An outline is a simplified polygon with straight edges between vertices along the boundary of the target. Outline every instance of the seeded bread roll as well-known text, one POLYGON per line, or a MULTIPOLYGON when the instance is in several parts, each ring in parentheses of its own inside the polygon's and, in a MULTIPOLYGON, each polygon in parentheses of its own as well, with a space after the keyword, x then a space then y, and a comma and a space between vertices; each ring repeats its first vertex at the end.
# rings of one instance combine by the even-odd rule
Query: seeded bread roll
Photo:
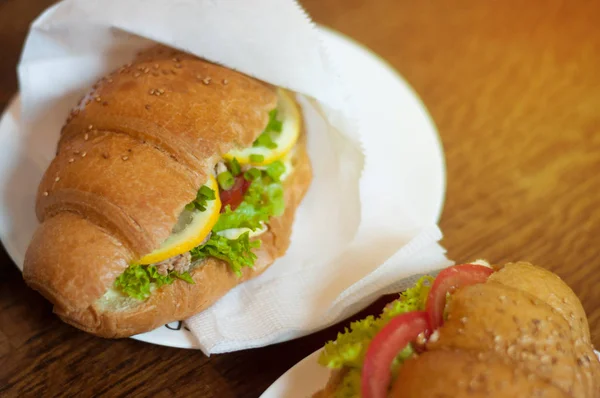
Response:
POLYGON ((409 397, 447 398, 462 397, 477 398, 504 397, 508 398, 527 397, 562 398, 572 397, 551 383, 537 376, 496 357, 491 357, 484 360, 479 359, 476 353, 459 350, 442 350, 423 353, 418 359, 406 363, 406 369, 402 369, 401 374, 402 379, 394 384, 390 397, 409 397), (425 373, 427 377, 425 381, 421 379, 425 373))
POLYGON ((439 331, 439 338, 431 340, 427 345, 427 352, 403 363, 390 395, 395 398, 446 397, 567 397, 600 398, 600 364, 593 351, 583 308, 572 290, 553 273, 523 262, 508 265, 491 276, 486 283, 465 287, 454 293, 448 307, 449 317, 439 331))
MULTIPOLYGON (((426 345, 426 351, 404 362, 391 388, 389 398, 505 398, 528 397, 563 398, 600 398, 600 364, 592 348, 587 320, 581 303, 571 289, 556 275, 542 268, 523 262, 507 264, 488 278, 487 282, 458 289, 449 301, 448 318, 426 345)), ((313 396, 318 398, 335 397, 346 370, 333 371, 326 387, 313 396)))
POLYGON ((245 270, 241 279, 234 275, 225 262, 210 258, 190 273, 197 284, 191 284, 178 280, 157 290, 144 302, 128 299, 106 300, 103 296, 128 265, 157 248, 170 234, 186 204, 194 199, 200 186, 205 183, 223 154, 235 148, 248 148, 266 127, 269 113, 277 104, 276 88, 231 70, 171 49, 156 47, 142 53, 133 62, 99 81, 72 112, 63 128, 56 156, 47 170, 39 186, 36 211, 40 224, 27 250, 24 266, 24 280, 54 304, 54 311, 65 321, 91 333, 106 337, 123 337, 147 331, 165 323, 186 318, 208 307, 234 286, 259 274, 287 249, 295 210, 311 182, 311 170, 303 133, 296 147, 293 171, 284 183, 286 210, 282 216, 270 219, 268 231, 260 236, 262 247, 254 252, 258 255, 254 270, 245 270))

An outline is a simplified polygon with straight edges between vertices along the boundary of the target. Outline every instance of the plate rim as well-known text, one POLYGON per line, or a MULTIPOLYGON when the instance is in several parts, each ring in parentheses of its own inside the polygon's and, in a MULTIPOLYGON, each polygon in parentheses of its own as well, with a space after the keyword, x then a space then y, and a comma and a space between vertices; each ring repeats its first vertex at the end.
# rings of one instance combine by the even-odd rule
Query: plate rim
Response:
MULTIPOLYGON (((278 392, 277 390, 280 386, 289 376, 295 372, 297 372, 300 367, 311 362, 315 362, 317 366, 319 366, 316 359, 318 355, 322 350, 322 348, 319 348, 299 361, 286 371, 271 384, 258 398, 276 398, 274 397, 285 398, 280 396, 274 395, 278 392)), ((324 373, 329 370, 327 368, 321 367, 324 373)), ((320 390, 316 389, 313 394, 320 390)))
POLYGON ((366 53, 375 59, 405 87, 414 101, 418 104, 424 115, 427 123, 432 129, 433 136, 441 164, 440 163, 442 176, 441 183, 441 189, 439 201, 437 205, 437 211, 434 218, 436 222, 440 221, 444 208, 447 190, 447 169, 445 153, 442 139, 438 127, 423 100, 414 88, 400 73, 391 63, 364 44, 353 38, 328 26, 316 24, 317 29, 339 38, 352 44, 366 53))

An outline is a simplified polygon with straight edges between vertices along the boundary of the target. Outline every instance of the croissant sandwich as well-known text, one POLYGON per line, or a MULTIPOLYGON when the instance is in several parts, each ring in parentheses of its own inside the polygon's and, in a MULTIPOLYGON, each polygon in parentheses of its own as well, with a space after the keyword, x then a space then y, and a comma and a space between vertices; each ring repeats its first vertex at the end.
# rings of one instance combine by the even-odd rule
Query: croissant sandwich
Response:
POLYGON ((556 275, 544 269, 522 262, 493 268, 483 262, 448 267, 435 278, 424 277, 385 308, 380 317, 372 317, 353 323, 350 328, 325 346, 318 361, 332 370, 329 382, 315 397, 411 398, 542 397, 600 398, 600 363, 592 348, 588 324, 582 305, 569 287, 556 275))
POLYGON ((25 254, 24 280, 54 304, 54 310, 65 322, 96 335, 113 338, 129 336, 151 330, 163 324, 188 317, 208 307, 235 286, 261 273, 288 249, 295 211, 311 182, 311 167, 306 151, 301 112, 291 93, 229 69, 172 49, 157 47, 139 53, 134 61, 100 80, 71 113, 62 129, 57 153, 40 182, 36 203, 36 213, 40 223, 25 254))

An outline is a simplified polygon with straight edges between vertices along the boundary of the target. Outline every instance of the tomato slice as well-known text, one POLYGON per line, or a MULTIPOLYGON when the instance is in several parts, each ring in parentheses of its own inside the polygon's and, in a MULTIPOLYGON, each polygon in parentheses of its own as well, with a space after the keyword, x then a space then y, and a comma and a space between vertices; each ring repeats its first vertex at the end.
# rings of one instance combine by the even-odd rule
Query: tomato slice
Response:
POLYGON ((228 190, 221 190, 219 194, 222 203, 221 212, 224 212, 228 204, 233 212, 242 202, 245 194, 250 186, 251 182, 246 180, 242 175, 238 175, 240 176, 235 177, 234 185, 228 190))
POLYGON ((363 398, 386 398, 391 377, 391 365, 394 359, 410 342, 415 340, 420 333, 424 333, 427 337, 430 331, 428 314, 424 311, 415 311, 400 315, 392 319, 382 330, 378 332, 369 345, 365 358, 362 370, 361 381, 361 392, 363 398))
POLYGON ((446 302, 446 294, 454 292, 457 288, 480 283, 484 283, 494 270, 488 267, 474 264, 463 264, 446 268, 440 272, 436 278, 428 295, 426 306, 426 310, 430 318, 430 323, 432 330, 438 329, 443 323, 443 314, 446 302))

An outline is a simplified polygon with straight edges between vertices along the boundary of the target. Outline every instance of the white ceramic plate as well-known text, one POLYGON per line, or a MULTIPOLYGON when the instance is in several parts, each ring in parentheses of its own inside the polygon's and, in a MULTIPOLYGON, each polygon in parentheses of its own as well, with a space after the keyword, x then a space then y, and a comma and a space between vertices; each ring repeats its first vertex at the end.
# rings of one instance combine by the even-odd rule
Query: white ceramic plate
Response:
MULTIPOLYGON (((398 153, 420 153, 405 167, 410 173, 404 180, 407 198, 415 205, 416 218, 428 224, 437 224, 442 208, 445 191, 445 170, 443 152, 433 123, 422 103, 403 79, 382 60, 365 48, 336 32, 322 28, 323 38, 330 48, 331 56, 336 58, 343 79, 348 79, 348 85, 354 92, 358 105, 374 115, 372 127, 375 134, 384 134, 389 130, 401 135, 402 148, 398 148, 398 153)), ((6 110, 0 122, 0 148, 4 149, 0 161, 0 238, 9 254, 18 267, 22 268, 25 251, 37 223, 33 210, 35 193, 44 168, 34 159, 17 158, 21 147, 32 144, 25 142, 18 133, 20 121, 20 103, 17 97, 6 110), (11 183, 16 177, 20 181, 31 181, 31 184, 18 184, 19 188, 11 183)), ((132 338, 150 343, 183 348, 199 348, 196 340, 181 322, 175 322, 152 331, 132 338)))
MULTIPOLYGON (((320 351, 319 349, 299 362, 285 373, 270 386, 259 398, 305 398, 310 397, 324 386, 329 378, 329 370, 323 367, 318 364, 318 358, 320 351)), ((600 360, 600 352, 596 351, 596 354, 600 360)))

